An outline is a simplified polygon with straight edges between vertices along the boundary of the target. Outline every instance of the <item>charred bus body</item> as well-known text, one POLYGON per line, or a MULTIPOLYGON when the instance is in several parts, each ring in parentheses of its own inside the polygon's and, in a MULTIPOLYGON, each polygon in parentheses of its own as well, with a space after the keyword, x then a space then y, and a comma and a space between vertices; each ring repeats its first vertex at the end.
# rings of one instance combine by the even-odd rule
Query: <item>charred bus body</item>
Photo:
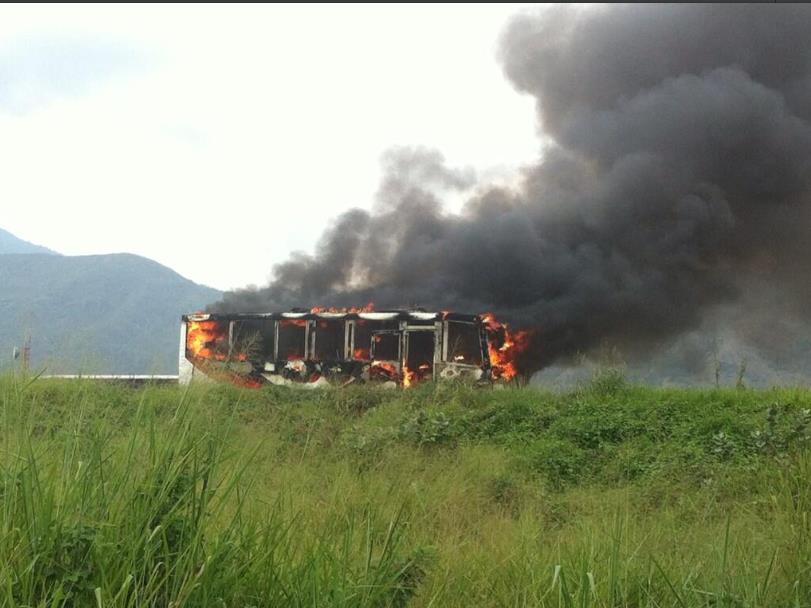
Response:
POLYGON ((354 382, 379 381, 408 385, 426 380, 465 379, 472 381, 490 381, 491 365, 485 326, 480 316, 448 312, 428 312, 420 310, 393 310, 368 312, 325 312, 297 311, 261 314, 191 314, 181 317, 179 382, 187 383, 197 376, 228 380, 245 385, 308 383, 314 385, 341 385, 354 382))

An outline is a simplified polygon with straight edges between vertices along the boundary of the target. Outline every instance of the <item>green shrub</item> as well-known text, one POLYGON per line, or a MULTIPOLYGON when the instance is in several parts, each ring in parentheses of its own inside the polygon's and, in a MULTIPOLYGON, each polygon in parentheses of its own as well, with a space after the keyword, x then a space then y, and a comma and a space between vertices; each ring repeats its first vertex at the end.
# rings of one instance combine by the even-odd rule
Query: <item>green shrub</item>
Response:
POLYGON ((590 456, 588 452, 572 442, 564 439, 546 438, 539 438, 525 445, 519 458, 530 470, 540 473, 554 488, 561 488, 567 484, 586 480, 590 477, 591 471, 589 464, 590 456))
POLYGON ((463 416, 460 422, 461 432, 467 437, 475 439, 491 439, 509 440, 516 437, 529 435, 534 436, 543 432, 548 428, 555 416, 552 406, 530 399, 516 391, 509 391, 514 394, 512 399, 501 400, 467 412, 463 416))
POLYGON ((417 414, 404 420, 400 426, 399 435, 402 439, 419 446, 444 444, 450 442, 454 437, 451 418, 442 410, 429 412, 421 409, 417 414))
POLYGON ((628 385, 624 369, 618 366, 610 366, 608 367, 598 367, 593 374, 591 379, 585 388, 585 392, 600 396, 607 397, 613 396, 626 390, 628 385))
POLYGON ((807 447, 811 438, 811 409, 794 407, 783 403, 773 403, 768 407, 765 424, 762 428, 750 432, 750 448, 757 453, 773 455, 807 447))

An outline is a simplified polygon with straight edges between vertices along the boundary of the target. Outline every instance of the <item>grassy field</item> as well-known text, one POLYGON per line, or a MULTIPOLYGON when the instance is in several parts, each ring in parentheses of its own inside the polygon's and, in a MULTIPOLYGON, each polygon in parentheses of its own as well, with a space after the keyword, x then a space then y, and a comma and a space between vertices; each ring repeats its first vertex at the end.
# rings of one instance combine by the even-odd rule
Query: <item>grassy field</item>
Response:
POLYGON ((0 462, 0 606, 298 606, 811 607, 811 392, 806 390, 677 390, 629 386, 609 371, 578 391, 560 394, 531 389, 479 390, 463 386, 427 385, 411 391, 388 391, 363 387, 321 392, 272 388, 255 391, 222 386, 125 388, 84 381, 64 382, 0 376, 2 423, 0 462))

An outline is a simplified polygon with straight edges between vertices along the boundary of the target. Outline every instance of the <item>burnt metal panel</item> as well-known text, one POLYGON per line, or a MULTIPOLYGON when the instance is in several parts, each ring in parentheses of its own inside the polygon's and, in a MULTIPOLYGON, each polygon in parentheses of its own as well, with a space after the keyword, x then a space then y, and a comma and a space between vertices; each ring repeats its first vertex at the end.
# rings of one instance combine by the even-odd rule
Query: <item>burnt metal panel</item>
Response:
POLYGON ((391 361, 395 361, 399 364, 404 355, 403 344, 402 340, 403 336, 402 332, 398 330, 381 330, 372 332, 372 341, 370 347, 370 355, 372 360, 391 361), (382 359, 378 356, 376 344, 377 344, 376 336, 392 336, 397 338, 397 353, 395 358, 387 359, 382 359))
POLYGON ((181 320, 186 321, 194 321, 217 320, 228 321, 244 319, 298 319, 311 320, 320 318, 334 320, 350 320, 362 318, 370 320, 389 320, 422 321, 457 320, 471 322, 476 322, 480 319, 478 315, 450 312, 434 312, 398 309, 399 310, 385 310, 355 313, 342 313, 298 311, 258 313, 191 313, 182 315, 181 320))

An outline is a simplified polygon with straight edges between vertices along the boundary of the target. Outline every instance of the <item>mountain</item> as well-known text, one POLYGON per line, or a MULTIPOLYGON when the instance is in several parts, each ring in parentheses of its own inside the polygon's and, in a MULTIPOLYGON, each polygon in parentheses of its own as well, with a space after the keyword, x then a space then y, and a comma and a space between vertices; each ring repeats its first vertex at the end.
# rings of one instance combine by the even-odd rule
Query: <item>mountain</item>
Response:
POLYGON ((27 242, 0 228, 0 254, 32 254, 36 253, 45 254, 60 255, 55 252, 44 247, 27 242))
POLYGON ((22 345, 26 335, 31 335, 31 363, 33 370, 45 367, 48 373, 145 373, 168 374, 177 373, 180 315, 197 310, 220 298, 222 292, 195 283, 157 262, 132 254, 73 256, 50 255, 41 253, 17 254, 0 254, 0 368, 10 365, 13 347, 22 345))

